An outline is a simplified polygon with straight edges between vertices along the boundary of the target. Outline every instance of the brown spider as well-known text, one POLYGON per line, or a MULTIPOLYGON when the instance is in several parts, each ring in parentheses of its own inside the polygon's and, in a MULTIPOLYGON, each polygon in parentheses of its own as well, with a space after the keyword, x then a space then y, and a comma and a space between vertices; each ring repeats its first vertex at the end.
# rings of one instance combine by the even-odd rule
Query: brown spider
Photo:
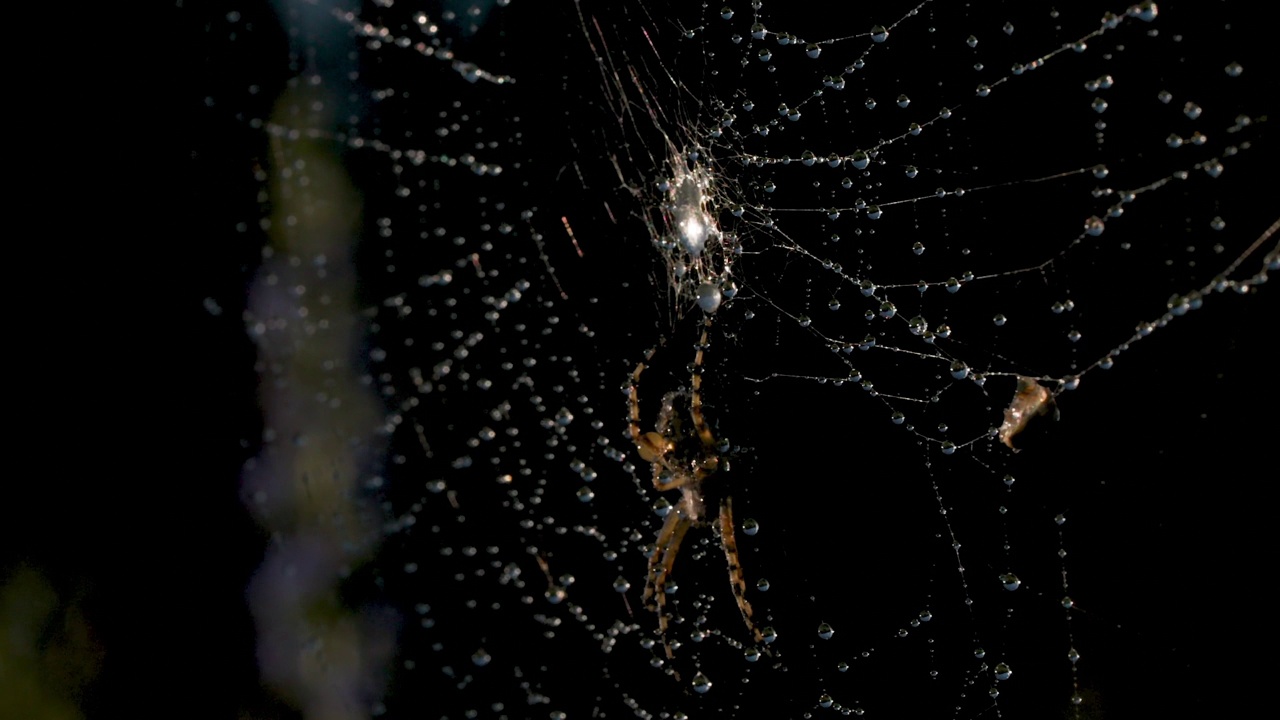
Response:
MULTIPOLYGON (((713 435, 702 409, 701 371, 711 321, 709 315, 704 323, 692 368, 691 390, 688 394, 692 431, 682 431, 674 401, 684 393, 675 391, 665 394, 656 425, 656 431, 641 432, 638 387, 645 363, 638 363, 629 386, 630 433, 639 455, 652 465, 654 487, 660 491, 680 489, 681 497, 667 515, 655 543, 655 551, 650 555, 643 599, 647 606, 652 598, 659 620, 659 631, 668 659, 674 659, 672 646, 667 634, 668 618, 665 612, 667 582, 671 575, 682 540, 690 528, 707 524, 707 485, 719 485, 718 473, 727 471, 728 461, 720 456, 724 449, 713 435)), ((719 495, 717 528, 728 566, 730 584, 743 620, 757 643, 763 643, 763 636, 752 620, 753 610, 745 595, 746 586, 735 538, 732 499, 721 490, 719 495)))

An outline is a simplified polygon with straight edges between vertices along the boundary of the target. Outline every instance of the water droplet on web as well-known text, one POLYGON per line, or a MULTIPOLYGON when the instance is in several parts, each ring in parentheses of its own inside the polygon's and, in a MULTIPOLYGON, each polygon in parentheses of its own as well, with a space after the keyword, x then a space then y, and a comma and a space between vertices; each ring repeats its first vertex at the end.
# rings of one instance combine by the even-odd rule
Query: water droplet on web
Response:
POLYGON ((1001 681, 1008 680, 1012 672, 1008 664, 1002 662, 997 664, 994 669, 994 676, 996 680, 1001 681))
POLYGON ((889 31, 884 26, 876 25, 871 30, 872 40, 877 43, 881 43, 886 41, 889 35, 889 31))
POLYGON ((1019 588, 1021 583, 1020 579, 1014 573, 1005 573, 1000 575, 999 579, 1006 590, 1013 591, 1019 588))
POLYGON ((822 622, 818 628, 818 634, 820 638, 826 640, 834 636, 834 630, 828 623, 822 622))
POLYGON ((1067 656, 1069 661, 1074 664, 1079 660, 1080 656, 1079 652, 1074 648, 1070 648, 1067 656))
POLYGON ((1149 22, 1155 20, 1158 15, 1158 7, 1156 3, 1151 0, 1145 0, 1127 9, 1128 15, 1135 16, 1144 21, 1149 22))
POLYGON ((755 536, 759 531, 759 522, 753 518, 746 518, 741 525, 744 533, 749 536, 755 536))
POLYGON ((693 677, 691 684, 694 690, 699 693, 706 693, 711 688, 712 684, 705 674, 699 672, 693 677))
POLYGON ((697 293, 697 303, 704 313, 713 313, 720 307, 722 300, 722 292, 719 286, 708 283, 704 283, 699 286, 697 293))
POLYGON ((756 586, 757 590, 761 592, 767 592, 771 586, 769 581, 765 578, 761 578, 757 581, 756 586))

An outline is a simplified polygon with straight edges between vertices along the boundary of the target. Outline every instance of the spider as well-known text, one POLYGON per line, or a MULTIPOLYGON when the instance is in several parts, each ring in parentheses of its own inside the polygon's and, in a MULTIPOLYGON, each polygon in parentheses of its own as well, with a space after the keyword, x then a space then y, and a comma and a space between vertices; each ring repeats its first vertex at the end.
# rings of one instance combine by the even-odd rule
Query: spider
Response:
POLYGON ((757 643, 764 643, 763 636, 752 620, 753 610, 745 594, 746 587, 735 539, 732 498, 722 491, 720 474, 728 470, 728 460, 721 455, 728 448, 716 439, 703 412, 701 389, 701 372, 711 319, 709 314, 705 319, 693 364, 688 413, 693 428, 683 428, 674 405, 686 393, 674 390, 664 396, 655 431, 641 432, 638 385, 646 364, 638 363, 629 386, 629 431, 640 457, 651 464, 653 470, 652 483, 658 491, 680 490, 681 497, 667 515, 655 543, 655 550, 649 558, 643 602, 656 611, 659 621, 659 633, 668 659, 674 659, 673 648, 668 635, 668 617, 665 611, 667 588, 682 541, 690 528, 709 524, 708 507, 718 497, 717 529, 728 566, 730 585, 743 620, 757 643))

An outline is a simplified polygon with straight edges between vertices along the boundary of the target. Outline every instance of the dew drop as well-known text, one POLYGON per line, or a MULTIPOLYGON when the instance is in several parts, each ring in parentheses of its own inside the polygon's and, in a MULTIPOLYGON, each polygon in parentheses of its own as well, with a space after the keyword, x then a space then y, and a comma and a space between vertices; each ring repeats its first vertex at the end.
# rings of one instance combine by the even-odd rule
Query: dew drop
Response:
POLYGON ((697 293, 697 303, 704 313, 710 314, 715 312, 720 307, 723 297, 721 289, 716 285, 709 283, 704 283, 699 286, 697 293))

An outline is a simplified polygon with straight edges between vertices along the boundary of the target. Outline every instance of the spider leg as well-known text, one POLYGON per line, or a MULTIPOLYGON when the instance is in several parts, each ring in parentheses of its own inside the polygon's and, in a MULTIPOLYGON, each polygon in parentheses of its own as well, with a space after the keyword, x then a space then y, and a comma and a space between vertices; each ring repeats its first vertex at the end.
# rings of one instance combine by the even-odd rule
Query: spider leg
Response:
POLYGON ((690 413, 694 427, 704 446, 713 447, 716 441, 702 411, 701 382, 701 369, 703 364, 704 352, 708 342, 708 333, 711 323, 711 317, 707 316, 704 322, 693 365, 691 401, 690 413))
POLYGON ((661 595, 665 589, 665 575, 658 573, 658 568, 663 564, 665 557, 665 550, 671 542, 671 538, 680 519, 678 511, 674 509, 666 518, 655 542, 655 550, 649 558, 646 576, 646 586, 641 600, 647 605, 655 593, 661 595))
POLYGON ((660 462, 666 467, 664 457, 672 448, 672 442, 661 434, 656 432, 642 432, 640 425, 638 386, 640 377, 646 365, 642 362, 636 366, 628 391, 629 405, 629 419, 628 428, 633 441, 641 458, 650 463, 660 462))
POLYGON ((728 566, 731 586, 739 609, 745 624, 757 643, 763 643, 763 635, 753 622, 753 608, 745 596, 746 583, 742 570, 736 540, 731 498, 726 497, 721 504, 719 515, 719 530, 728 566))
POLYGON ((659 535, 655 551, 649 562, 648 577, 643 599, 647 603, 652 596, 655 600, 659 623, 659 631, 668 659, 674 659, 673 650, 667 636, 668 618, 665 610, 666 600, 666 583, 672 572, 681 542, 693 522, 677 509, 669 515, 659 535))

